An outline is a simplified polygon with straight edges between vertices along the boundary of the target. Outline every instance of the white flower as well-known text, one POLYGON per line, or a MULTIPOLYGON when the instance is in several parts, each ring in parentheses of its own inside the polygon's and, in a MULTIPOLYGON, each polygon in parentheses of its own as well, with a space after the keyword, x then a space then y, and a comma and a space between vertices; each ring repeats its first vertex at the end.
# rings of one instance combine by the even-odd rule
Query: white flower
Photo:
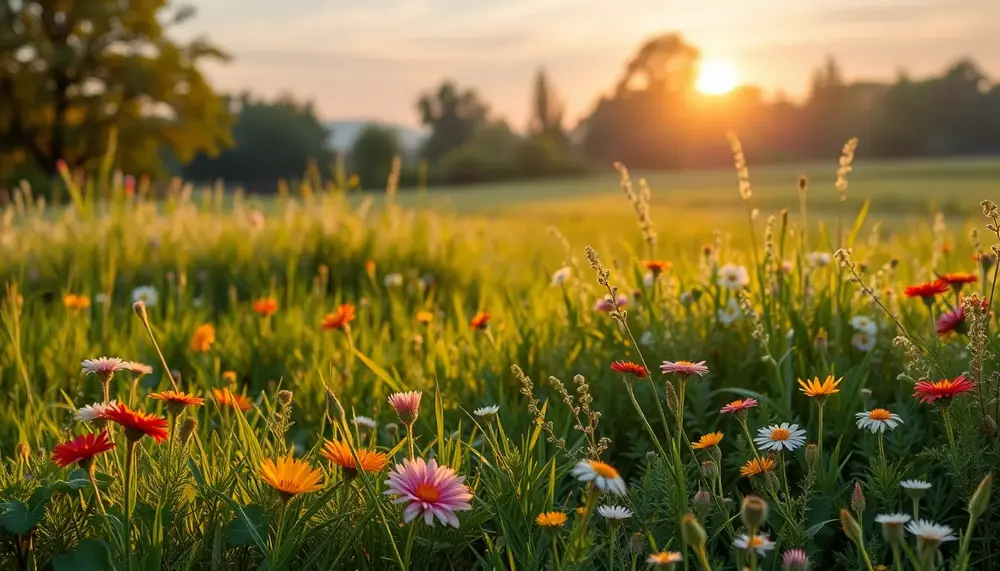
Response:
POLYGON ((680 303, 685 306, 689 306, 693 303, 694 299, 693 293, 690 291, 685 291, 679 294, 679 299, 680 303))
POLYGON ((632 517, 633 512, 623 506, 613 505, 602 505, 597 508, 598 514, 607 519, 616 520, 623 520, 632 517))
POLYGON ((912 534, 925 541, 936 543, 956 540, 953 529, 948 526, 938 524, 923 519, 912 521, 906 526, 906 530, 912 534))
POLYGON ((908 479, 900 482, 900 486, 908 490, 915 490, 924 491, 931 488, 932 484, 928 482, 916 479, 908 479))
POLYGON ((876 322, 867 316, 858 315, 853 317, 851 320, 851 325, 856 331, 866 333, 873 336, 877 333, 877 329, 878 327, 876 322))
POLYGON ((474 410, 474 414, 479 417, 490 417, 494 416, 498 413, 499 409, 499 405, 492 405, 483 407, 474 410))
POLYGON ((126 361, 125 364, 126 368, 136 374, 142 376, 151 374, 153 372, 153 368, 146 364, 140 362, 132 361, 126 361))
POLYGON ((731 298, 724 308, 718 309, 718 320, 724 325, 729 325, 738 319, 742 317, 742 311, 737 301, 733 298, 731 298))
POLYGON ((831 254, 826 252, 814 251, 807 255, 808 264, 814 267, 823 267, 829 265, 831 261, 831 254))
POLYGON ((142 300, 147 307, 154 307, 158 302, 159 298, 157 290, 151 286, 139 286, 133 290, 131 295, 133 303, 142 300))
POLYGON ((732 290, 737 290, 749 285, 750 281, 749 275, 746 267, 732 264, 727 264, 719 268, 718 273, 718 285, 732 290))
POLYGON ((898 513, 894 514, 881 514, 875 517, 875 521, 878 523, 894 525, 901 525, 909 522, 912 518, 909 514, 898 513))
POLYGON ((654 340, 654 336, 652 332, 647 330, 641 334, 639 339, 639 343, 643 345, 649 345, 653 344, 654 340))
POLYGON ((898 425, 903 423, 902 419, 896 414, 884 409, 879 408, 869 411, 856 413, 857 425, 859 429, 869 429, 872 433, 879 432, 883 432, 895 429, 898 425))
POLYGON ((643 278, 644 285, 647 287, 652 287, 656 280, 656 276, 651 272, 647 272, 643 278))
POLYGON ((580 462, 573 468, 572 473, 580 482, 593 482, 594 486, 602 492, 611 493, 622 496, 626 494, 626 484, 615 468, 605 463, 591 460, 585 460, 580 462))
POLYGON ((192 305, 195 307, 202 307, 204 304, 204 298, 202 297, 192 298, 192 305))
POLYGON ((110 379, 116 371, 128 369, 127 362, 117 357, 102 357, 95 359, 88 359, 81 362, 81 374, 93 374, 110 379))
POLYGON ((563 266, 554 272, 551 283, 554 285, 561 285, 568 281, 571 276, 572 272, 572 268, 568 266, 563 266))
POLYGON ((94 302, 102 305, 108 303, 108 298, 107 294, 103 293, 98 293, 94 295, 94 302))
POLYGON ((375 429, 377 426, 377 422, 373 418, 365 416, 356 416, 353 421, 356 426, 360 428, 371 429, 375 429))
POLYGON ((403 276, 398 273, 390 273, 385 276, 383 282, 386 287, 397 287, 402 286, 403 282, 403 276))
POLYGON ((805 443, 806 431, 799 428, 797 424, 782 423, 781 425, 775 425, 768 427, 763 427, 758 430, 758 436, 754 440, 762 450, 782 451, 783 449, 793 451, 800 447, 805 443))
POLYGON ((860 351, 865 352, 872 350, 875 346, 875 336, 866 332, 860 331, 852 335, 851 344, 860 351))
POLYGON ((765 556, 769 550, 774 549, 774 543, 766 536, 756 533, 752 539, 746 534, 740 534, 734 541, 733 545, 737 548, 748 551, 752 548, 755 549, 758 555, 765 556))
POLYGON ((94 403, 83 407, 78 410, 75 416, 76 420, 87 422, 92 422, 95 420, 105 419, 108 408, 118 405, 116 400, 113 400, 108 403, 94 403))

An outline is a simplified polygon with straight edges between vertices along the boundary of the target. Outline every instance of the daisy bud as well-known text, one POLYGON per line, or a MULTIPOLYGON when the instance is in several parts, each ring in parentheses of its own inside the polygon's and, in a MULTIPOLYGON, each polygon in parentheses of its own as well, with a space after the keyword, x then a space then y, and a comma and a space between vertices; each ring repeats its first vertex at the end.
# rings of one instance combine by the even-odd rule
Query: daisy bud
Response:
POLYGON ((24 441, 20 441, 16 444, 15 451, 15 455, 24 461, 27 462, 30 457, 31 453, 31 449, 29 444, 24 441))
POLYGON ((856 544, 860 544, 862 537, 862 532, 858 522, 850 513, 846 508, 842 508, 840 512, 840 517, 844 533, 850 540, 856 544))
POLYGON ((345 419, 345 415, 343 407, 334 393, 327 388, 325 391, 325 399, 328 418, 333 425, 338 425, 345 419))
POLYGON ((281 405, 286 407, 290 405, 293 399, 293 395, 292 391, 286 390, 280 390, 277 395, 278 400, 281 405))
POLYGON ((992 474, 987 474, 983 479, 972 496, 969 503, 969 511, 971 519, 978 519, 985 511, 988 506, 991 493, 992 483, 992 474))
POLYGON ((987 435, 991 436, 995 436, 997 432, 997 424, 991 415, 988 414, 983 417, 982 422, 982 426, 983 430, 987 435))
POLYGON ((179 439, 182 446, 186 445, 197 428, 198 421, 194 418, 189 416, 184 419, 181 425, 179 433, 179 439))
POLYGON ((705 519, 707 516, 711 507, 712 497, 711 493, 700 489, 695 495, 693 499, 693 504, 697 512, 700 519, 705 519))
POLYGON ((391 394, 388 398, 388 402, 397 414, 401 423, 408 426, 412 424, 418 417, 421 398, 422 394, 421 391, 408 391, 391 394))
POLYGON ((862 516, 866 506, 866 501, 860 483, 856 482, 851 498, 851 506, 854 512, 860 517, 862 516))
POLYGON ((142 300, 138 300, 133 303, 133 310, 136 315, 144 324, 148 322, 148 317, 146 309, 146 303, 142 300))
MULTIPOLYGON (((883 536, 890 545, 900 545, 905 541, 904 524, 903 518, 898 519, 886 518, 881 521, 883 536)), ((879 521, 878 517, 875 521, 879 521)))
POLYGON ((682 517, 681 528, 683 541, 695 551, 704 550, 707 539, 706 532, 693 513, 687 513, 682 517))
POLYGON ((666 403, 671 413, 675 414, 679 407, 677 394, 671 382, 667 381, 665 385, 666 397, 666 403))
POLYGON ((707 460, 702 463, 700 469, 703 476, 710 481, 714 481, 718 474, 718 469, 717 464, 711 460, 707 460))
POLYGON ((871 398, 872 394, 871 390, 867 388, 863 388, 860 390, 860 394, 863 400, 867 400, 867 399, 871 398))
POLYGON ((748 528, 755 530, 759 530, 766 521, 768 513, 768 505, 765 500, 757 496, 749 495, 744 498, 740 513, 741 519, 748 528))
POLYGON ((807 464, 811 469, 819 465, 820 455, 820 451, 817 444, 811 443, 806 446, 805 455, 806 460, 807 464))
POLYGON ((782 571, 808 571, 809 563, 807 555, 805 551, 801 549, 790 549, 792 550, 785 551, 782 556, 782 571))

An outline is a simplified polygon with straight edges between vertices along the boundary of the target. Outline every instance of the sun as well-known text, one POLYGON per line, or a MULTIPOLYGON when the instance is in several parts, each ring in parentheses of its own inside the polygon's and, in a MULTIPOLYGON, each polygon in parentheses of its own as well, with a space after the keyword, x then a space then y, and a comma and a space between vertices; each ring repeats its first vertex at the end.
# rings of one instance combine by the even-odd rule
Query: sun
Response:
POLYGON ((727 60, 713 58, 702 61, 699 67, 699 73, 695 87, 699 92, 710 95, 717 95, 727 93, 737 86, 737 72, 734 66, 727 60))

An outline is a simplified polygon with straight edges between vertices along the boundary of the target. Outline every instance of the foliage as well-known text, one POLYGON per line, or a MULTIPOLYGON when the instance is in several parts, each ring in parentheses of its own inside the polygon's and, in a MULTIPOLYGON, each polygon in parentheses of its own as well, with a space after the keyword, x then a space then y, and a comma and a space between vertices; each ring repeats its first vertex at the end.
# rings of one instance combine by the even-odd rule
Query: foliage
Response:
POLYGON ((380 126, 376 124, 368 124, 363 129, 354 143, 350 156, 350 162, 353 170, 363 183, 374 188, 383 188, 392 168, 392 162, 400 154, 400 146, 396 133, 390 128, 380 126))
POLYGON ((434 92, 421 95, 417 103, 421 123, 432 131, 424 144, 422 156, 432 163, 437 161, 450 151, 464 144, 487 121, 488 107, 481 100, 477 92, 471 89, 462 90, 454 82, 445 81, 434 92))

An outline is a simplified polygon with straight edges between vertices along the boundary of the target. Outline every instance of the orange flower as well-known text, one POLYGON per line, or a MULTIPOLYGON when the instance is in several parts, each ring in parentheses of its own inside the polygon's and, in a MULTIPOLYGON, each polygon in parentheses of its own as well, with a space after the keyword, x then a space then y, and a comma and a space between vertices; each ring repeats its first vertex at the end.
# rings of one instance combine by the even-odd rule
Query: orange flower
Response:
POLYGON ((415 317, 418 322, 425 325, 429 324, 433 321, 434 313, 427 311, 418 311, 415 317))
POLYGON ((611 369, 617 372, 630 375, 640 379, 647 377, 647 370, 643 366, 633 362, 623 361, 616 361, 611 364, 611 369))
POLYGON ((78 437, 73 440, 62 443, 54 447, 52 457, 54 463, 60 467, 64 467, 74 463, 79 464, 81 468, 89 469, 95 456, 99 454, 114 448, 114 444, 110 441, 107 432, 103 431, 97 434, 86 434, 78 437))
POLYGON ((168 411, 172 414, 179 414, 186 406, 196 406, 204 404, 204 399, 187 393, 170 390, 160 392, 148 394, 151 399, 164 401, 168 411))
POLYGON ((562 512, 554 512, 545 512, 538 515, 535 520, 536 524, 541 527, 554 528, 559 528, 563 527, 567 520, 567 515, 562 512))
POLYGON ((693 449, 705 449, 717 446, 722 440, 725 435, 721 432, 715 432, 703 435, 698 441, 692 444, 693 449))
POLYGON ((948 292, 948 284, 940 280, 935 280, 937 281, 906 287, 904 292, 907 297, 920 297, 926 303, 932 303, 936 295, 948 292))
POLYGON ((228 383, 233 384, 237 383, 237 376, 236 372, 231 370, 226 370, 228 371, 223 371, 222 375, 222 379, 228 383))
POLYGON ((351 304, 341 304, 334 313, 328 313, 323 319, 321 325, 324 330, 345 329, 355 317, 355 307, 351 304))
POLYGON ((91 306, 90 298, 84 295, 66 294, 63 298, 63 304, 67 309, 76 310, 86 309, 91 306))
POLYGON ((261 462, 260 474, 261 479, 280 493, 285 502, 298 494, 316 491, 322 488, 322 472, 318 469, 313 469, 307 462, 288 457, 275 460, 265 459, 261 462))
POLYGON ((644 267, 648 270, 655 276, 659 275, 672 267, 672 263, 668 261, 652 260, 648 260, 643 263, 644 267))
POLYGON ((105 414, 106 419, 114 422, 122 426, 129 440, 134 442, 147 435, 152 437, 158 444, 168 438, 168 424, 166 418, 133 410, 123 403, 117 403, 109 406, 105 414))
POLYGON ((942 275, 939 275, 939 281, 943 282, 951 287, 955 291, 957 292, 961 290, 964 284, 978 282, 978 278, 975 274, 958 272, 959 273, 946 273, 942 275))
POLYGON ((473 329, 478 330, 483 330, 487 329, 489 325, 489 321, 491 317, 489 313, 479 312, 470 320, 470 325, 473 329))
POLYGON ((824 381, 820 381, 818 377, 811 380, 806 380, 798 379, 800 389, 807 397, 814 398, 825 398, 833 395, 839 392, 838 386, 843 379, 835 379, 833 375, 828 375, 824 381))
POLYGON ((272 315, 278 310, 278 303, 276 299, 270 297, 266 298, 261 298, 257 299, 252 302, 252 308, 254 312, 263 317, 267 317, 272 315))
POLYGON ((388 454, 361 448, 356 449, 358 463, 356 464, 349 447, 346 443, 339 441, 327 441, 321 452, 322 456, 342 468, 351 476, 356 475, 357 465, 360 464, 361 470, 367 473, 374 473, 381 472, 386 466, 388 459, 388 454))
POLYGON ((374 273, 376 269, 376 263, 375 261, 371 259, 366 261, 365 265, 365 269, 368 274, 374 274, 374 273))
POLYGON ((742 466, 740 470, 741 477, 750 477, 762 474, 773 470, 775 466, 775 460, 765 456, 758 459, 756 458, 752 459, 742 466))
POLYGON ((252 407, 252 403, 249 398, 241 394, 235 394, 227 389, 213 389, 215 399, 218 405, 222 407, 237 409, 244 412, 248 410, 252 407))
POLYGON ((215 341, 215 328, 210 324, 204 324, 197 327, 192 338, 191 345, 192 351, 199 353, 208 352, 215 341))

